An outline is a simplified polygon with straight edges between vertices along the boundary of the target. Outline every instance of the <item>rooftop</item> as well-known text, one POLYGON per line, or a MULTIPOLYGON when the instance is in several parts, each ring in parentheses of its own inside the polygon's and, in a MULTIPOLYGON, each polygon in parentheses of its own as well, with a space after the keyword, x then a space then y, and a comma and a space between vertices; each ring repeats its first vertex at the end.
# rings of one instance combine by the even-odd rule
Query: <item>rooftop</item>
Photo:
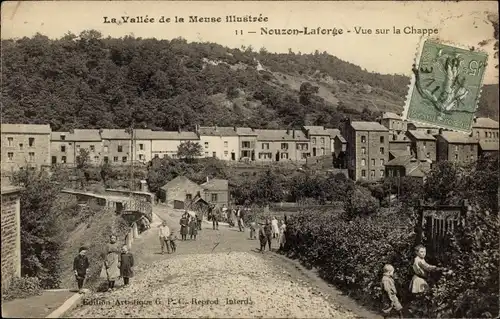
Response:
POLYGON ((119 139, 125 139, 130 140, 131 138, 131 134, 130 134, 124 129, 103 129, 101 135, 103 140, 104 139, 108 140, 119 139))
POLYGON ((251 128, 247 127, 237 127, 236 130, 237 135, 242 136, 255 136, 259 135, 251 128))
POLYGON ((168 188, 175 187, 184 183, 192 183, 197 185, 196 183, 192 181, 188 178, 182 175, 180 175, 171 180, 161 187, 161 189, 167 190, 168 188))
POLYGON ((235 127, 222 127, 215 126, 211 127, 199 127, 199 133, 200 135, 209 136, 236 136, 238 135, 236 130, 235 127))
POLYGON ((498 129, 499 128, 499 124, 498 122, 494 120, 489 118, 479 117, 480 118, 475 118, 472 127, 475 128, 494 128, 498 129))
POLYGON ((411 160, 414 157, 411 155, 403 155, 401 156, 395 157, 395 158, 389 161, 384 165, 386 166, 404 166, 408 164, 411 160))
POLYGON ((399 157, 404 156, 410 155, 410 152, 406 150, 390 150, 389 152, 390 156, 394 157, 395 158, 399 157))
POLYGON ((51 130, 50 125, 46 124, 1 124, 1 132, 2 134, 7 133, 12 133, 33 134, 50 134, 51 130))
POLYGON ((149 138, 146 139, 158 140, 162 140, 160 139, 167 140, 199 140, 199 138, 197 134, 193 132, 185 131, 151 131, 149 134, 149 138))
POLYGON ((228 190, 229 188, 228 180, 220 179, 209 179, 208 181, 200 185, 206 190, 228 190))
POLYGON ((486 151, 499 151, 499 145, 498 141, 494 142, 488 142, 480 141, 479 143, 481 150, 486 151))
POLYGON ((442 131, 440 135, 443 139, 449 143, 456 144, 472 144, 479 143, 477 139, 468 135, 464 133, 451 131, 442 131))
POLYGON ((402 120, 402 117, 394 113, 390 112, 385 112, 384 114, 383 112, 382 119, 391 119, 402 120))
POLYGON ((258 129, 254 131, 258 134, 257 140, 262 141, 282 141, 280 140, 287 141, 308 141, 304 133, 300 130, 282 130, 262 129, 262 130, 258 129), (295 139, 293 136, 293 132, 295 132, 295 139))
POLYGON ((435 138, 431 135, 426 132, 418 130, 408 130, 408 134, 418 140, 435 140, 435 138))
POLYGON ((335 138, 335 136, 341 135, 340 130, 338 129, 330 128, 326 128, 328 129, 324 129, 327 131, 331 138, 335 138))
POLYGON ((303 126, 304 129, 311 135, 330 135, 330 133, 322 126, 303 126))
POLYGON ((13 193, 18 192, 23 190, 23 187, 14 186, 8 185, 10 186, 6 186, 2 185, 1 188, 1 194, 4 195, 13 193))
POLYGON ((388 129, 384 126, 376 122, 355 121, 354 121, 352 123, 351 121, 351 126, 354 130, 361 131, 388 131, 388 129))

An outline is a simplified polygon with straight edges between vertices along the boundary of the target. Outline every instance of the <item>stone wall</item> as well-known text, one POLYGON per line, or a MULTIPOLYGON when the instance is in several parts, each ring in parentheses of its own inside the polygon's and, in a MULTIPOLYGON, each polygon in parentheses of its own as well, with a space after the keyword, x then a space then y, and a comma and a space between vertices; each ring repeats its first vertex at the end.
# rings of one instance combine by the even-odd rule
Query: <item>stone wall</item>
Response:
POLYGON ((20 189, 12 188, 8 190, 2 190, 1 201, 1 273, 2 271, 1 281, 2 289, 8 288, 13 277, 21 277, 21 239, 20 234, 21 230, 20 219, 20 189))

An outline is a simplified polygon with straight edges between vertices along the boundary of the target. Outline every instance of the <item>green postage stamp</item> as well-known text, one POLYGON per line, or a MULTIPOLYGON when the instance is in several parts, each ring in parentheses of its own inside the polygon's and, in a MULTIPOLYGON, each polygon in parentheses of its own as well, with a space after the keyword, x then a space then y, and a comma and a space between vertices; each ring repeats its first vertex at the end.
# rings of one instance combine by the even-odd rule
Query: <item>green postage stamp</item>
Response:
POLYGON ((443 44, 436 40, 426 39, 413 67, 414 75, 410 87, 405 107, 404 118, 408 121, 427 124, 447 129, 469 133, 477 107, 479 101, 488 54, 482 52, 474 51, 443 44))

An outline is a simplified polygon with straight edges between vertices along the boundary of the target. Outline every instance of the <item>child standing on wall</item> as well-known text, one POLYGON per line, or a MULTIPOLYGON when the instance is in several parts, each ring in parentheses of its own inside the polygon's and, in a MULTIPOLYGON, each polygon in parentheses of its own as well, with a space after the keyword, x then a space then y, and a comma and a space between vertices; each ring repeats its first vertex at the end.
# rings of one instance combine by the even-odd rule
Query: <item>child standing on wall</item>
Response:
POLYGON ((127 245, 122 246, 122 253, 121 253, 119 266, 120 272, 120 276, 123 278, 124 282, 124 286, 128 286, 130 278, 134 276, 132 267, 134 266, 134 259, 132 254, 130 253, 127 245))
POLYGON ((89 266, 90 266, 86 253, 88 249, 87 248, 82 246, 79 250, 79 254, 74 258, 73 268, 76 280, 77 280, 78 289, 80 293, 82 292, 84 282, 87 275, 89 271, 89 266))
POLYGON ((399 318, 403 318, 402 311, 402 306, 397 296, 397 292, 393 276, 394 274, 394 268, 391 264, 386 264, 383 269, 383 276, 381 282, 383 292, 384 300, 384 306, 382 311, 384 315, 384 318, 388 317, 393 310, 399 314, 399 318))

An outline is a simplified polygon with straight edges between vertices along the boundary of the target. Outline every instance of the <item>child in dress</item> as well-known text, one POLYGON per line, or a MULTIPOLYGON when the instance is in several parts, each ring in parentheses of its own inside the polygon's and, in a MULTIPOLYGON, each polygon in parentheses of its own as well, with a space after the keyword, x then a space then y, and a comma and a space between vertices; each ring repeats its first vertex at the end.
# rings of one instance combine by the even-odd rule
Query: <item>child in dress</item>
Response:
POLYGON ((86 257, 87 248, 85 247, 80 247, 79 252, 79 253, 74 259, 73 268, 76 280, 77 280, 78 289, 81 294, 82 291, 84 282, 87 275, 89 271, 89 261, 87 255, 86 257))
POLYGON ((384 317, 387 317, 393 310, 397 312, 399 316, 399 318, 403 318, 402 313, 402 306, 397 296, 397 292, 393 276, 394 274, 394 268, 391 264, 386 264, 383 269, 383 276, 381 282, 382 287, 384 296, 384 305, 383 309, 384 317))
POLYGON ((119 269, 120 267, 120 276, 123 278, 124 282, 124 286, 127 286, 129 283, 129 279, 134 275, 133 273, 134 259, 132 254, 130 253, 127 245, 122 246, 122 252, 120 258, 119 269))
POLYGON ((175 241, 178 239, 177 236, 175 236, 172 232, 168 238, 168 242, 169 242, 172 253, 176 251, 176 245, 175 241))

